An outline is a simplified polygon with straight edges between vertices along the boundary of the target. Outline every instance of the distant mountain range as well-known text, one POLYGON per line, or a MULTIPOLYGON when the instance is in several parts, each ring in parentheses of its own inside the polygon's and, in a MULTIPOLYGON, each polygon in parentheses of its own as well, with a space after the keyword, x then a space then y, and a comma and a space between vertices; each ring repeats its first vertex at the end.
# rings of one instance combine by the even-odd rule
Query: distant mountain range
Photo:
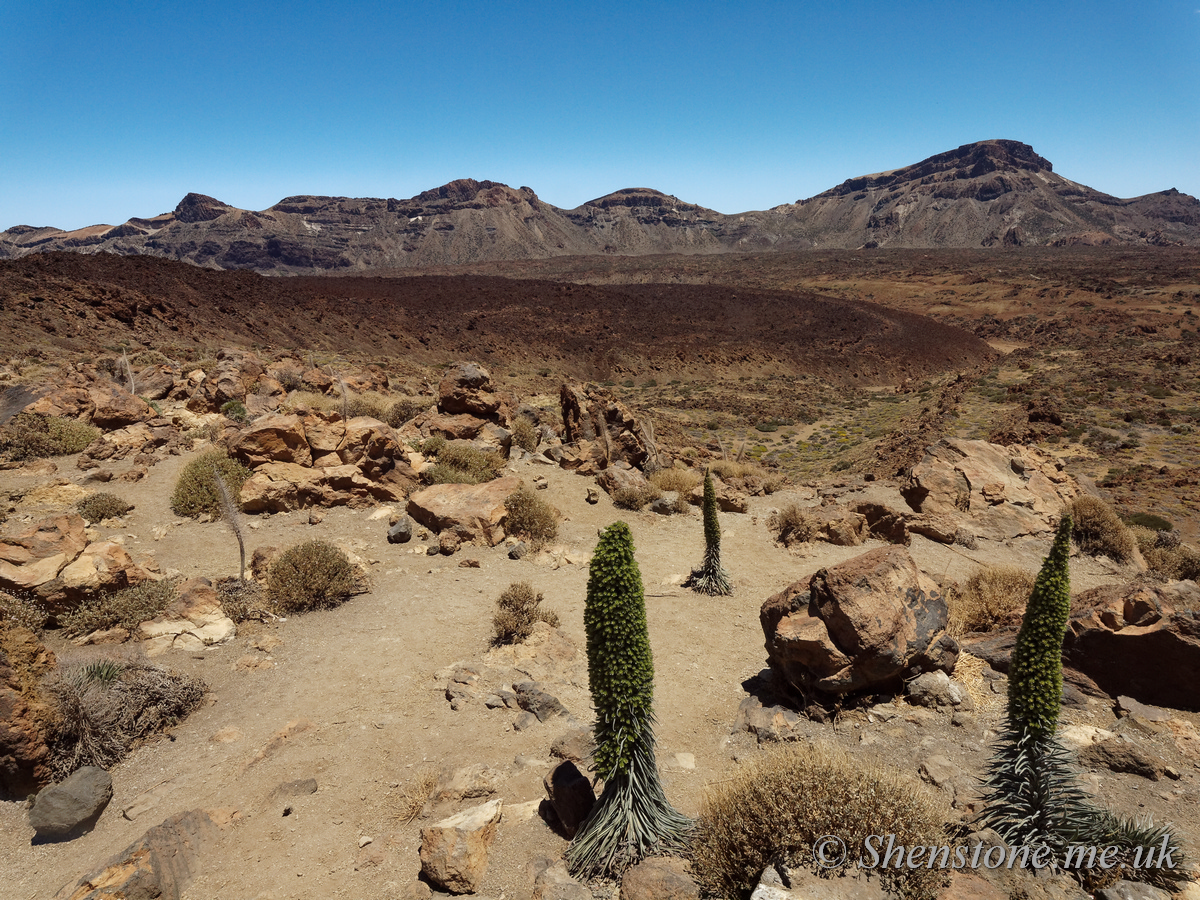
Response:
POLYGON ((293 195, 264 211, 241 210, 202 194, 188 194, 171 213, 75 230, 19 225, 0 233, 0 259, 51 250, 166 257, 207 267, 289 274, 325 271, 379 271, 491 261, 586 255, 706 254, 741 251, 874 248, 971 248, 1013 246, 1128 245, 1200 245, 1200 200, 1173 189, 1123 200, 1066 179, 1028 145, 1007 139, 968 144, 897 170, 853 178, 814 197, 766 210, 727 215, 646 188, 624 189, 566 211, 541 201, 532 189, 464 178, 406 200, 293 195))

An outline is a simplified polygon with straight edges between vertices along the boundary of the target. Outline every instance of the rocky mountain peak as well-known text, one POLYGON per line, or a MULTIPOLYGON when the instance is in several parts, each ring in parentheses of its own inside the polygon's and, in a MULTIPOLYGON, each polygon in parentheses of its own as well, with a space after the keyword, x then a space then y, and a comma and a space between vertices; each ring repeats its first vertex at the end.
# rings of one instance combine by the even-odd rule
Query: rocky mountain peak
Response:
POLYGON ((174 213, 176 220, 187 223, 195 223, 213 220, 230 211, 232 207, 212 197, 197 193, 188 193, 180 202, 175 209, 174 213))

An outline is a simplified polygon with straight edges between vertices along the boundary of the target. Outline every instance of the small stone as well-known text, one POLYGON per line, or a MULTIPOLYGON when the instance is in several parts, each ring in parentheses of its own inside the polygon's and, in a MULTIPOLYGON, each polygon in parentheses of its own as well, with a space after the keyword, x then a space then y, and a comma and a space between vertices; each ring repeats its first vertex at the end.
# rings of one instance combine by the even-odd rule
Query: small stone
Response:
POLYGON ((373 838, 364 835, 359 838, 358 845, 360 849, 372 843, 373 843, 373 838))
POLYGON ((699 887, 688 872, 688 862, 678 858, 650 858, 642 861, 625 872, 621 882, 620 897, 624 900, 698 900, 700 893, 699 887))
POLYGON ((516 542, 509 550, 508 557, 513 560, 520 560, 525 556, 528 550, 528 545, 523 542, 516 542))
POLYGON ((389 529, 387 535, 387 541, 391 544, 402 544, 407 543, 412 539, 414 524, 412 519, 407 516, 403 516, 396 521, 389 529))
POLYGON ((473 568, 477 569, 481 567, 481 562, 477 559, 463 559, 457 564, 461 568, 473 568))
POLYGON ((315 511, 309 514, 308 521, 308 525, 318 525, 322 523, 324 519, 324 514, 320 512, 315 511))
POLYGON ((599 494, 596 488, 588 488, 586 496, 586 502, 593 505, 598 503, 599 499, 599 494))
POLYGON ((113 793, 111 776, 104 770, 94 766, 86 766, 77 770, 65 780, 42 790, 36 797, 28 816, 30 825, 35 829, 35 842, 70 840, 91 829, 111 799, 113 793))

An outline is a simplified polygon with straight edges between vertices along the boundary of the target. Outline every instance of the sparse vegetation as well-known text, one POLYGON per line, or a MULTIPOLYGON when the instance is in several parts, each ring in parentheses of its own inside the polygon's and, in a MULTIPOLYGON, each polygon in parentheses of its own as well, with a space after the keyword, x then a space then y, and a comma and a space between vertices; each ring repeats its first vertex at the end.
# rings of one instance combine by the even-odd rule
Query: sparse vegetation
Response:
POLYGON ((45 624, 47 617, 45 609, 31 596, 24 594, 16 594, 5 591, 0 591, 0 628, 11 626, 24 627, 36 633, 40 633, 45 624))
POLYGON ((402 397, 393 401, 387 410, 386 415, 383 419, 388 425, 394 428, 398 428, 430 407, 432 401, 418 397, 402 397))
POLYGON ((213 450, 196 457, 184 467, 178 479, 171 498, 171 508, 176 514, 194 518, 206 513, 216 519, 221 513, 220 498, 216 483, 218 475, 224 480, 233 496, 238 495, 244 482, 251 475, 250 470, 231 458, 222 450, 213 450))
POLYGON ((427 801, 437 785, 439 778, 437 771, 431 767, 424 767, 417 771, 413 778, 401 786, 396 797, 393 816, 402 825, 407 825, 416 819, 421 813, 427 801))
POLYGON ((336 607, 353 595, 363 591, 361 576, 343 551, 328 542, 316 540, 294 546, 282 552, 272 563, 269 569, 266 596, 268 603, 280 612, 293 613, 336 607))
POLYGON ((506 514, 506 531, 524 537, 534 549, 540 549, 557 538, 557 514, 553 507, 539 497, 535 491, 523 484, 520 488, 505 499, 506 514))
POLYGON ((1149 570, 1161 578, 1172 581, 1185 579, 1200 580, 1200 554, 1193 548, 1182 543, 1177 532, 1171 531, 1157 531, 1141 526, 1134 526, 1131 530, 1149 570))
POLYGON ((221 405, 220 412, 232 421, 243 423, 249 421, 249 415, 245 406, 241 401, 235 400, 230 400, 221 405))
MULTIPOLYGON (((764 868, 775 862, 792 867, 816 868, 812 847, 819 836, 836 835, 845 842, 848 862, 840 868, 853 869, 854 860, 871 858, 863 843, 870 835, 895 834, 897 844, 932 846, 953 845, 946 823, 951 812, 923 785, 897 771, 882 769, 825 744, 778 745, 741 764, 733 774, 706 789, 692 851, 693 870, 698 881, 713 897, 748 898, 764 868)), ((915 900, 934 900, 947 882, 946 872, 922 867, 879 870, 884 887, 890 895, 915 900)), ((824 869, 833 876, 841 869, 824 869)))
POLYGON ((20 412, 0 428, 0 457, 16 461, 67 455, 81 452, 100 435, 100 429, 79 421, 29 412, 20 412))
POLYGON ((437 453, 437 462, 422 473, 422 479, 429 484, 457 483, 466 484, 477 484, 492 480, 498 476, 505 463, 504 459, 498 452, 481 450, 466 441, 452 441, 445 444, 437 453))
POLYGON ((786 547, 790 547, 794 544, 811 542, 816 533, 816 529, 801 506, 793 501, 771 514, 767 522, 768 530, 773 534, 776 541, 786 547))
POLYGON ((133 509, 133 506, 114 494, 103 492, 98 492, 82 499, 77 503, 76 507, 83 518, 90 523, 96 523, 107 519, 121 516, 133 509))
POLYGON ((238 624, 251 620, 264 621, 272 615, 268 610, 263 589, 256 581, 239 578, 227 578, 216 581, 215 588, 225 615, 238 624))
POLYGON ((961 589, 947 591, 949 610, 949 632, 955 636, 973 632, 988 632, 1004 622, 1026 603, 1034 587, 1035 579, 1033 575, 1017 567, 998 565, 984 567, 972 574, 961 589))
POLYGON ((519 644, 531 635, 534 623, 545 622, 552 627, 559 626, 559 617, 555 612, 539 607, 544 599, 542 592, 535 593, 530 582, 513 582, 500 596, 496 603, 496 611, 493 617, 493 630, 492 645, 519 644))
POLYGON ((513 444, 521 449, 531 452, 537 447, 539 439, 538 431, 534 423, 524 415, 516 415, 511 423, 512 439, 513 444))
POLYGON ((173 672, 161 666, 110 659, 100 659, 63 669, 47 683, 47 691, 54 703, 54 714, 48 742, 51 752, 50 767, 57 782, 82 766, 110 767, 121 760, 137 742, 178 722, 199 704, 208 688, 201 680, 173 672))
POLYGON ((437 457, 440 453, 448 444, 446 438, 440 435, 432 435, 419 444, 417 448, 420 453, 427 457, 437 457))
POLYGON ((1119 563, 1129 563, 1133 558, 1133 552, 1137 545, 1129 530, 1116 514, 1110 505, 1100 498, 1085 494, 1075 498, 1070 507, 1070 515, 1075 523, 1072 537, 1081 551, 1089 555, 1104 555, 1119 563))
POLYGON ((650 482, 663 492, 669 492, 673 491, 685 496, 689 494, 704 481, 702 475, 694 469, 668 468, 662 468, 652 473, 649 477, 650 482))
POLYGON ((386 423, 390 410, 394 404, 389 397, 373 391, 351 394, 347 402, 347 413, 349 418, 363 416, 372 418, 386 423))
POLYGON ((616 508, 633 511, 639 511, 662 495, 661 491, 651 483, 645 486, 619 488, 612 495, 612 502, 616 508))
POLYGON ((164 579, 160 581, 148 581, 116 591, 99 593, 90 597, 73 610, 59 618, 65 634, 70 637, 83 636, 96 631, 119 627, 134 632, 141 623, 156 618, 177 596, 178 581, 174 579, 164 579))

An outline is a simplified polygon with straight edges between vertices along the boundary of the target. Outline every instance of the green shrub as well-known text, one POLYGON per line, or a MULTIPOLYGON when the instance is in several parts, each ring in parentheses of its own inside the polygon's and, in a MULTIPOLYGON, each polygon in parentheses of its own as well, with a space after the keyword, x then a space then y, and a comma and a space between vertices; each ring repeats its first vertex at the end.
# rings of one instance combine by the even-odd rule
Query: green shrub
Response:
POLYGON ((222 450, 211 450, 190 461, 181 472, 171 497, 171 509, 178 515, 196 518, 206 513, 217 519, 221 514, 220 496, 215 481, 218 473, 228 486, 232 495, 237 497, 245 480, 250 477, 251 471, 231 458, 222 450))
POLYGON ((419 445, 418 449, 420 453, 427 457, 436 457, 446 447, 448 443, 445 437, 438 435, 433 435, 426 439, 419 445))
POLYGON ((75 420, 47 416, 29 412, 21 412, 8 421, 0 430, 0 455, 13 460, 21 460, 68 455, 81 452, 100 435, 100 429, 75 420))
POLYGON ((981 568, 971 575, 962 589, 947 592, 949 611, 949 632, 955 636, 973 632, 989 632, 1002 623, 1027 602, 1034 586, 1034 576, 1017 567, 998 565, 981 568))
POLYGON ((643 486, 619 488, 612 495, 612 500, 615 507, 627 510, 638 511, 661 496, 662 492, 652 483, 643 486))
POLYGON ((121 627, 132 632, 143 622, 151 620, 160 615, 177 596, 178 579, 165 579, 160 581, 146 581, 138 585, 111 592, 98 593, 88 598, 73 610, 60 617, 59 621, 65 634, 70 637, 83 636, 99 630, 121 627))
POLYGON ((501 594, 496 603, 496 611, 493 618, 493 645, 513 644, 523 642, 532 632, 533 625, 538 622, 545 622, 553 628, 559 626, 559 618, 556 612, 540 609, 544 597, 540 592, 535 593, 530 582, 514 582, 501 594))
POLYGON ((245 422, 249 420, 249 415, 245 406, 241 401, 235 400, 229 400, 220 406, 220 412, 232 421, 241 422, 245 422))
POLYGON ((535 492, 523 484, 520 488, 505 499, 506 512, 505 527, 507 532, 524 537, 534 549, 539 549, 557 538, 557 513, 550 504, 540 498, 535 492))
POLYGON ((524 415, 517 415, 511 423, 512 439, 513 444, 523 450, 531 452, 537 447, 539 440, 537 428, 533 422, 524 415))
POLYGON ((392 404, 389 398, 376 392, 365 392, 350 396, 347 403, 347 411, 348 417, 363 416, 386 422, 392 404))
POLYGON ((429 408, 431 401, 417 397, 402 397, 397 399, 388 407, 384 421, 393 428, 398 428, 429 408))
POLYGON ((77 508, 84 519, 90 523, 96 523, 107 519, 121 516, 135 507, 114 494, 103 492, 99 492, 84 498, 77 503, 77 508))
POLYGON ((1126 518, 1127 525, 1132 526, 1138 526, 1150 529, 1154 531, 1171 532, 1175 526, 1168 520, 1156 514, 1144 513, 1136 513, 1126 518))
MULTIPOLYGON (((857 859, 871 860, 865 842, 870 835, 895 834, 895 844, 939 846, 953 845, 946 825, 950 812, 926 787, 900 772, 873 765, 822 743, 773 747, 738 766, 737 771, 706 789, 692 849, 693 873, 708 895, 735 898, 748 897, 766 866, 779 862, 791 867, 814 868, 813 844, 821 836, 834 835, 845 841, 847 863, 838 868, 823 870, 831 875, 852 869, 857 859)), ((934 900, 948 880, 945 870, 920 868, 878 869, 887 894, 913 900, 934 900)))
POLYGON ((452 483, 477 484, 489 481, 497 477, 506 462, 498 452, 481 450, 467 441, 453 441, 445 444, 437 454, 437 463, 422 473, 422 479, 430 484, 452 483))
POLYGON ((280 612, 293 613, 338 606, 354 594, 362 592, 361 577, 344 552, 328 542, 316 540, 291 547, 279 555, 269 567, 266 595, 267 602, 280 612))
POLYGON ((1072 502, 1069 513, 1075 523, 1072 537, 1082 553, 1090 555, 1105 555, 1119 563, 1126 563, 1132 560, 1136 542, 1129 530, 1121 521, 1110 505, 1100 498, 1089 495, 1081 495, 1072 502))

